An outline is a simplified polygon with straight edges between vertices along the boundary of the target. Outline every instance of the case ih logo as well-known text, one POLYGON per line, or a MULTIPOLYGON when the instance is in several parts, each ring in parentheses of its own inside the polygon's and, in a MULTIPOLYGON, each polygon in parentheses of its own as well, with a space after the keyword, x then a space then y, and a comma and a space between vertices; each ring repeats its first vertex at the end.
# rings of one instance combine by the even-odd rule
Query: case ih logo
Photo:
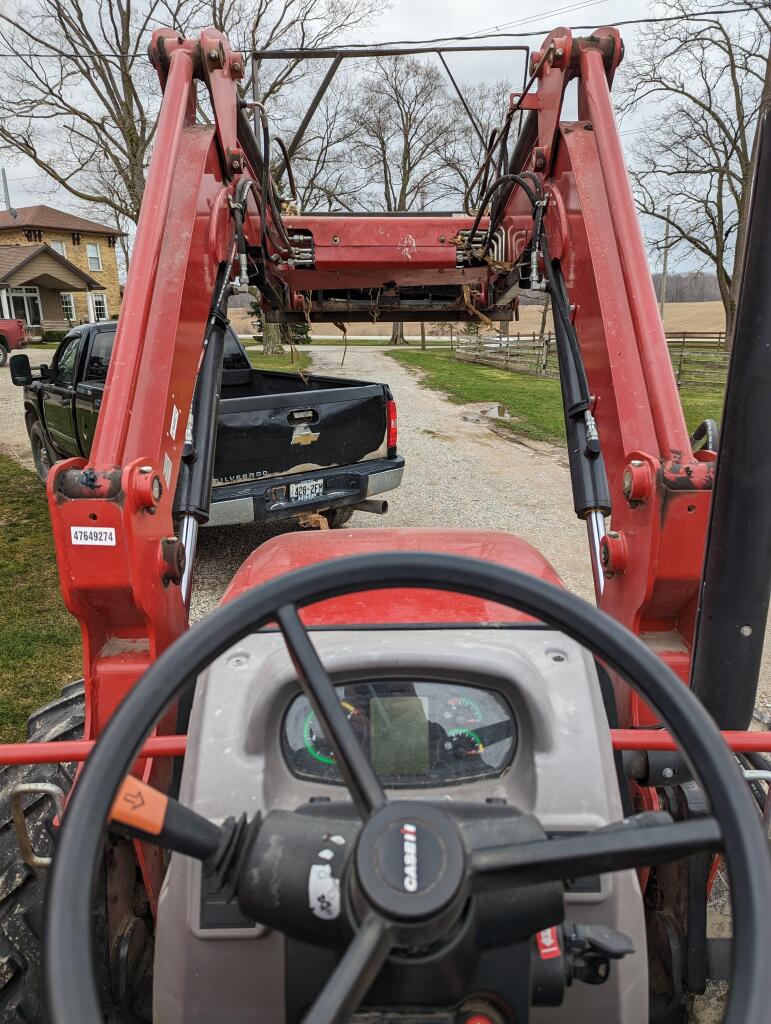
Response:
POLYGON ((417 852, 417 830, 414 824, 404 823, 401 829, 403 840, 404 889, 408 892, 413 893, 417 891, 418 887, 417 852))

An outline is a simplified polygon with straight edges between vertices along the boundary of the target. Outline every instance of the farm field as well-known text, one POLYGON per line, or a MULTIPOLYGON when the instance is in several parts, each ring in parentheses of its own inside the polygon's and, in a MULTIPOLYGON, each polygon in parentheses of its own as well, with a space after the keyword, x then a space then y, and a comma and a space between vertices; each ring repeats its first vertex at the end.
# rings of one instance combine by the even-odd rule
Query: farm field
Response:
MULTIPOLYGON (((725 326, 724 310, 721 301, 672 303, 666 305, 664 321, 666 331, 703 331, 712 333, 724 330, 725 326)), ((348 339, 369 338, 385 341, 390 334, 391 324, 384 321, 373 324, 367 323, 351 324, 348 339)), ((541 306, 521 306, 519 321, 510 323, 510 332, 531 333, 540 329, 541 306)), ((252 314, 246 309, 230 309, 229 317, 238 334, 249 334, 252 330, 252 314)), ((342 344, 342 334, 333 324, 313 324, 313 336, 336 339, 342 344)), ((419 340, 421 326, 417 323, 405 323, 405 336, 419 340)), ((434 340, 431 336, 434 325, 427 325, 428 343, 434 340)), ((553 323, 549 314, 546 329, 553 330, 553 323)))

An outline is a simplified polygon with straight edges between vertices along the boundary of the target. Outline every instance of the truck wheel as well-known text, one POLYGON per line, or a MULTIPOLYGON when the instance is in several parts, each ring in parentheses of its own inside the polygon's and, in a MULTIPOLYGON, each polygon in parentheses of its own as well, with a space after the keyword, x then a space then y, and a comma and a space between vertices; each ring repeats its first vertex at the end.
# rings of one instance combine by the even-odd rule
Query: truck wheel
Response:
MULTIPOLYGON (((41 949, 44 905, 47 871, 28 867, 20 855, 10 808, 10 793, 19 783, 42 782, 53 783, 67 793, 73 782, 75 764, 8 765, 0 769, 0 1020, 5 1024, 43 1024, 47 1018, 43 1003, 43 984, 41 972, 41 949)), ((83 684, 79 682, 65 687, 60 698, 33 713, 28 720, 27 741, 38 742, 81 738, 83 732, 84 712, 83 684)), ((53 819, 55 811, 49 797, 37 796, 30 799, 25 808, 25 818, 35 851, 41 856, 50 856, 53 849, 53 819)))
POLYGON ((39 479, 45 485, 50 468, 55 460, 52 456, 46 440, 42 426, 38 420, 33 420, 28 429, 34 465, 39 479))
POLYGON ((338 508, 327 510, 322 513, 328 521, 330 529, 340 528, 350 520, 353 514, 353 509, 347 508, 338 508))
POLYGON ((5 340, 0 340, 0 367, 5 366, 8 360, 9 356, 9 351, 4 341, 5 340))

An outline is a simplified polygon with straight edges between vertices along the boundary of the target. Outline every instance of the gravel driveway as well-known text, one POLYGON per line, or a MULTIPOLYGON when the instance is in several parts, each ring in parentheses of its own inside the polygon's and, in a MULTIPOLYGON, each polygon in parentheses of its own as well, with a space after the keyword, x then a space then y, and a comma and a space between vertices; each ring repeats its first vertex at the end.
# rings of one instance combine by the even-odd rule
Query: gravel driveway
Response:
MULTIPOLYGON (((342 348, 320 347, 312 352, 314 372, 388 382, 396 398, 399 420, 399 449, 407 460, 402 487, 388 494, 389 512, 384 516, 355 512, 350 527, 411 526, 475 527, 511 531, 524 536, 546 554, 570 588, 591 599, 593 592, 585 529, 573 516, 567 460, 563 451, 545 445, 542 452, 498 437, 486 425, 468 421, 469 409, 452 404, 436 393, 422 388, 410 372, 381 352, 350 346, 341 369, 342 348)), ((201 531, 194 584, 193 611, 198 617, 216 603, 239 564, 260 541, 281 531, 238 527, 201 531)))

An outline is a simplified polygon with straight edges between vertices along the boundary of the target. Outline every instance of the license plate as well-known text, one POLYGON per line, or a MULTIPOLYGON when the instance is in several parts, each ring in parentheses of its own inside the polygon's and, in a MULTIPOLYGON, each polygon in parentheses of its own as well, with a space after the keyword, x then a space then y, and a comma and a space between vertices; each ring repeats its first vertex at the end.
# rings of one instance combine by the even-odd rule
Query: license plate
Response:
POLYGON ((307 480, 289 484, 289 494, 290 500, 297 501, 304 501, 316 498, 322 497, 324 492, 324 483, 323 479, 317 479, 313 480, 307 480))

